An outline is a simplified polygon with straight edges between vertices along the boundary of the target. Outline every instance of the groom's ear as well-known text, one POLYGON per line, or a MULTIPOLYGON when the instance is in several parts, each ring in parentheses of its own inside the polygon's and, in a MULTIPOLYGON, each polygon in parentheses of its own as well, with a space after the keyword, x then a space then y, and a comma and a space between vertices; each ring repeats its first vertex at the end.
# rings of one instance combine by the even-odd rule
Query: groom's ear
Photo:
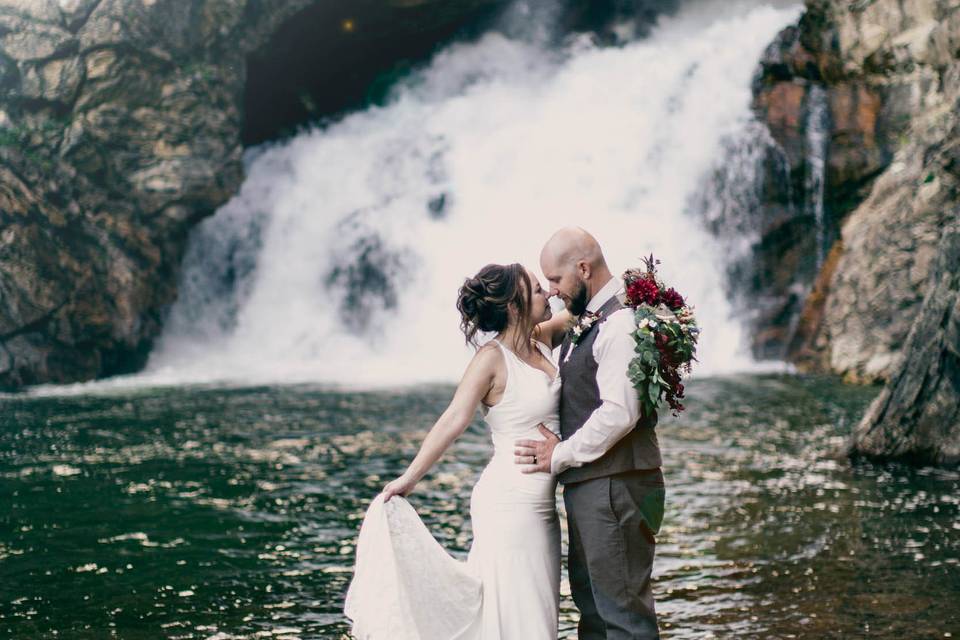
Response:
POLYGON ((582 280, 589 280, 591 273, 591 266, 586 260, 578 261, 576 266, 578 273, 582 280))

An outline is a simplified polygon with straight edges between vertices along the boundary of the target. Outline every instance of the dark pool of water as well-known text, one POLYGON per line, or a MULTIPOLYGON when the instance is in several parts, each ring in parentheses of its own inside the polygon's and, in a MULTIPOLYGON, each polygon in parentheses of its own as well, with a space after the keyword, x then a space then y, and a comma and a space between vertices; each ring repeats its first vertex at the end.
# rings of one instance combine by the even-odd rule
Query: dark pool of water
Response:
MULTIPOLYGON (((348 628, 340 609, 351 571, 357 529, 368 500, 411 459, 423 435, 449 399, 451 388, 429 388, 391 392, 345 393, 306 387, 264 387, 240 389, 168 388, 105 396, 0 398, 0 638, 345 638, 348 628)), ((835 379, 777 375, 700 380, 690 383, 688 410, 680 419, 664 419, 659 427, 669 494, 656 565, 656 595, 665 638, 960 638, 960 474, 953 471, 851 463, 835 454, 876 389, 841 386, 835 379)), ((475 423, 411 499, 439 540, 460 557, 470 545, 468 494, 491 449, 480 422, 475 423)), ((576 615, 565 585, 560 637, 573 639, 576 615)))

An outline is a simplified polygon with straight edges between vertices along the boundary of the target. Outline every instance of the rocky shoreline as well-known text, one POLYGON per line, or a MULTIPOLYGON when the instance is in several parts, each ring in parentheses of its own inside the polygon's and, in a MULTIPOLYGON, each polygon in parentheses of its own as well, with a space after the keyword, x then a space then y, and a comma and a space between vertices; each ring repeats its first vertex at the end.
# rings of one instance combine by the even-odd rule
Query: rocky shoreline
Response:
POLYGON ((852 455, 873 458, 892 458, 927 464, 960 465, 960 404, 957 393, 960 388, 960 268, 960 224, 953 222, 945 229, 929 279, 927 294, 906 340, 904 349, 889 383, 871 405, 857 429, 849 449, 852 455))

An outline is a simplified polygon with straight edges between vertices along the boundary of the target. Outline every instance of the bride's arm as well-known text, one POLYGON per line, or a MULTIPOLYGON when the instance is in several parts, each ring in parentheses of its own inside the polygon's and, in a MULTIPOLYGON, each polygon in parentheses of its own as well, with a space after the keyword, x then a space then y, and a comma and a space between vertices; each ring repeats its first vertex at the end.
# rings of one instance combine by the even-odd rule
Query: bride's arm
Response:
POLYGON ((456 438, 460 436, 470 423, 480 402, 493 387, 499 355, 495 349, 482 348, 475 355, 468 366, 449 405, 430 430, 423 442, 418 453, 403 475, 387 484, 383 491, 384 501, 388 501, 393 495, 408 495, 417 483, 429 470, 456 438))
POLYGON ((551 317, 551 319, 538 324, 534 336, 538 340, 546 344, 552 349, 556 347, 560 344, 572 318, 571 314, 565 308, 551 317))

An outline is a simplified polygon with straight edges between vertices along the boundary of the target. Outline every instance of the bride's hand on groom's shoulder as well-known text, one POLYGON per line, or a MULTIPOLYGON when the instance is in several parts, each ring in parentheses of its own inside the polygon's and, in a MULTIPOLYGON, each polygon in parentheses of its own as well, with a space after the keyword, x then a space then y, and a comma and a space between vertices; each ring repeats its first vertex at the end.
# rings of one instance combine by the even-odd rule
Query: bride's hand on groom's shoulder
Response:
POLYGON ((406 496, 410 494, 417 482, 405 476, 401 476, 396 479, 388 483, 381 492, 384 498, 384 502, 389 501, 394 495, 406 496))

